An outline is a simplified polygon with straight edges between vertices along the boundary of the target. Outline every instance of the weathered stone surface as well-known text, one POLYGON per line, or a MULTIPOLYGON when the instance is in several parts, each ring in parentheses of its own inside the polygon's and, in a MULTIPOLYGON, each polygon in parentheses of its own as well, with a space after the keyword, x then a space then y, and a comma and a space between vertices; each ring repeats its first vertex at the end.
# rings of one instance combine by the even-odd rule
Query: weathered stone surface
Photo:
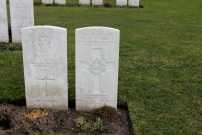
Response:
POLYGON ((55 3, 65 5, 66 4, 66 0, 55 0, 55 3))
POLYGON ((15 43, 21 43, 22 38, 21 37, 21 29, 30 26, 34 26, 34 13, 33 4, 33 0, 10 0, 10 12, 11 20, 12 38, 12 42, 15 43))
POLYGON ((129 6, 139 7, 139 0, 129 0, 129 6))
POLYGON ((116 6, 127 6, 127 0, 116 0, 116 6))
POLYGON ((7 43, 9 42, 8 27, 7 11, 7 9, 6 0, 0 0, 0 42, 4 42, 7 43))
POLYGON ((53 4, 53 0, 42 0, 42 4, 53 4))
POLYGON ((90 0, 79 0, 79 4, 84 5, 90 5, 90 0))
POLYGON ((112 107, 117 108, 117 103, 118 81, 118 74, 119 56, 119 52, 120 30, 106 27, 86 27, 82 28, 76 29, 76 83, 76 110, 89 110, 101 107, 106 105, 112 107))
POLYGON ((92 5, 103 5, 103 0, 92 0, 92 5))
POLYGON ((67 29, 63 28, 51 26, 35 26, 22 29, 22 40, 23 50, 24 72, 25 81, 26 99, 26 104, 28 108, 51 108, 63 110, 68 110, 67 74, 67 29))

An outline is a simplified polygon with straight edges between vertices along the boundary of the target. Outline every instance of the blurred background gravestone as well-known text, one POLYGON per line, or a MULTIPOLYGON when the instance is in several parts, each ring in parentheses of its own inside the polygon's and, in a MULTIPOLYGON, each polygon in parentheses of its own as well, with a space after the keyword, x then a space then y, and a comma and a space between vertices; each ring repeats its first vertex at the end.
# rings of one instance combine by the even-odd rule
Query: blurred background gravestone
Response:
POLYGON ((3 42, 8 43, 9 41, 8 26, 7 11, 7 7, 6 0, 0 0, 0 42, 3 42))
POLYGON ((15 43, 20 43, 22 42, 21 33, 21 29, 30 26, 34 26, 34 15, 33 0, 10 0, 10 10, 11 22, 12 38, 12 42, 15 43))

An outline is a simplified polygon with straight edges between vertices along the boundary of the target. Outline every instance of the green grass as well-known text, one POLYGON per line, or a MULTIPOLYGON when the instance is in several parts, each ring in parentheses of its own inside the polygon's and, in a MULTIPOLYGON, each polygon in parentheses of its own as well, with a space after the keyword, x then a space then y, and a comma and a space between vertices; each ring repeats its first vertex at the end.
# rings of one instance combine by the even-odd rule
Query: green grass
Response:
MULTIPOLYGON (((118 97, 119 101, 127 101, 129 106, 132 128, 137 135, 191 135, 202 134, 202 46, 202 0, 140 0, 140 4, 145 8, 106 8, 84 7, 63 7, 59 6, 35 7, 35 25, 51 25, 63 27, 68 29, 68 60, 69 94, 69 99, 73 100, 75 96, 75 29, 88 26, 105 26, 120 29, 121 33, 120 52, 119 79, 119 90, 118 97)), ((25 98, 22 58, 21 51, 0 51, 0 101, 11 101, 24 102, 25 98)))

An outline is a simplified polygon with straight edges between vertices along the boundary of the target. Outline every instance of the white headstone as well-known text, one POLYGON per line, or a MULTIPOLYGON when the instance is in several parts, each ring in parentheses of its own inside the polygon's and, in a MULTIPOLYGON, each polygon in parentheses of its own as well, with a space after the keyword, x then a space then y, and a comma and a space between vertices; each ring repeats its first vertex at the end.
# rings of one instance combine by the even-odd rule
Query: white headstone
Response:
POLYGON ((129 0, 129 6, 139 7, 139 0, 129 0))
POLYGON ((117 103, 118 81, 118 74, 119 56, 119 52, 120 30, 106 27, 86 27, 82 28, 76 29, 76 110, 89 110, 101 107, 106 105, 112 107, 117 108, 117 103))
POLYGON ((42 0, 42 4, 53 4, 53 0, 42 0))
POLYGON ((9 41, 8 26, 7 11, 7 7, 6 0, 0 0, 0 42, 4 42, 8 43, 9 41))
POLYGON ((103 5, 103 0, 92 0, 92 5, 103 5))
POLYGON ((90 0, 79 0, 79 4, 84 5, 90 5, 90 0))
POLYGON ((20 43, 22 42, 21 33, 21 29, 30 26, 34 26, 34 13, 33 4, 33 0, 10 0, 10 10, 11 22, 12 38, 12 42, 15 43, 20 43))
POLYGON ((127 6, 127 0, 116 0, 116 6, 127 6))
POLYGON ((65 5, 66 4, 66 0, 55 0, 55 3, 65 5))
POLYGON ((68 88, 67 81, 67 29, 63 28, 51 26, 34 26, 32 27, 22 28, 22 38, 23 52, 24 72, 25 82, 26 100, 26 104, 28 108, 50 108, 62 110, 68 110, 68 91, 67 86, 68 88))

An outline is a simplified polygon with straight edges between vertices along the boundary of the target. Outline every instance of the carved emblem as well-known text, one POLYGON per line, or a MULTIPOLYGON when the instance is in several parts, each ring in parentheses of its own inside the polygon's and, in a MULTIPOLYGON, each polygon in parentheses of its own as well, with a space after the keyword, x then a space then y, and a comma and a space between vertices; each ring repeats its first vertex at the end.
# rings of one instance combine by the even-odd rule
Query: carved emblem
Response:
POLYGON ((52 50, 53 46, 53 44, 50 36, 50 32, 49 30, 45 30, 44 28, 43 32, 39 33, 36 34, 35 41, 34 40, 35 44, 35 45, 38 51, 44 53, 46 53, 52 50))
POLYGON ((24 12, 25 11, 27 6, 26 7, 26 3, 25 3, 21 0, 17 3, 16 7, 19 12, 24 12))
POLYGON ((88 63, 88 68, 87 66, 88 71, 96 75, 100 75, 102 73, 106 71, 105 63, 107 63, 101 58, 91 58, 88 63))
POLYGON ((51 47, 51 40, 46 36, 42 36, 38 37, 38 47, 43 50, 49 50, 51 47))

